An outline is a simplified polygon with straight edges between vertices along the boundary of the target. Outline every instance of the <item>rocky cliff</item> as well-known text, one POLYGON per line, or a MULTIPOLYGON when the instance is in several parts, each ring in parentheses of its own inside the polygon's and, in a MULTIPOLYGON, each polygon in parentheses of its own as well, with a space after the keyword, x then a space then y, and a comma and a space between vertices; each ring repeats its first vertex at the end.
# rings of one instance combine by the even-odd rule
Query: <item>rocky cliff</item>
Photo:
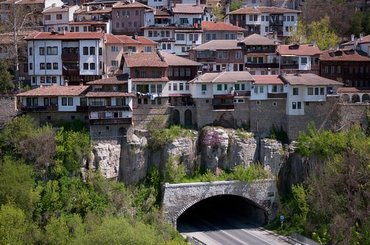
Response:
POLYGON ((219 127, 205 127, 199 132, 193 131, 191 135, 177 138, 166 144, 161 150, 153 151, 149 150, 147 136, 145 132, 136 132, 132 134, 126 139, 119 143, 110 142, 96 143, 93 148, 94 158, 94 165, 105 177, 110 178, 118 179, 128 184, 136 183, 145 178, 148 170, 153 166, 163 169, 170 156, 174 156, 177 164, 185 165, 188 173, 192 173, 193 171, 201 166, 214 171, 218 168, 225 169, 231 169, 240 164, 247 166, 253 162, 260 162, 277 177, 281 168, 285 163, 288 155, 281 143, 275 140, 269 139, 262 139, 255 137, 250 133, 241 130, 227 129, 219 127))

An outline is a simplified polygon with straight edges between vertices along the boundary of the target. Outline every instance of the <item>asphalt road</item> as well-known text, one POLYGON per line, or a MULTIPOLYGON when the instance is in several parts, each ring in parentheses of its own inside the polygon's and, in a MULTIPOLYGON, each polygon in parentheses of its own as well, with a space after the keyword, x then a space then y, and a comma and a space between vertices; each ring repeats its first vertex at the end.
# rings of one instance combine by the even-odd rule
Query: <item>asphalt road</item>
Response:
POLYGON ((208 245, 239 245, 243 244, 254 245, 281 245, 290 244, 281 237, 277 236, 274 234, 261 229, 256 225, 240 221, 239 217, 221 219, 217 218, 214 219, 210 218, 205 219, 203 218, 195 218, 179 224, 178 229, 183 235, 193 237, 208 245))

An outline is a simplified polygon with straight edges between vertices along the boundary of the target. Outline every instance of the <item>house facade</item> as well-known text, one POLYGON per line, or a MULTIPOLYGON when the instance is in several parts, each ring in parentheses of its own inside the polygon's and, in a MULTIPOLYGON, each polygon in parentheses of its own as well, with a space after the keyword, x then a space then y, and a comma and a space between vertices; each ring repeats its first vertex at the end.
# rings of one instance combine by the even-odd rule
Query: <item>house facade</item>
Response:
POLYGON ((48 32, 52 31, 52 30, 61 32, 64 31, 69 31, 69 26, 68 26, 70 21, 73 21, 74 16, 74 12, 80 7, 76 5, 72 6, 63 5, 59 7, 54 7, 52 6, 43 10, 43 23, 44 31, 48 32))
POLYGON ((77 33, 67 32, 63 33, 47 32, 34 32, 26 38, 28 45, 27 49, 28 53, 28 73, 31 78, 31 86, 50 85, 64 85, 66 84, 75 85, 98 79, 103 75, 103 57, 104 33, 77 33))
POLYGON ((245 29, 240 27, 235 26, 231 24, 223 22, 203 21, 202 24, 202 43, 204 43, 213 40, 242 40, 244 37, 245 29))
POLYGON ((292 35, 297 26, 298 20, 298 16, 300 11, 284 8, 274 7, 259 7, 244 7, 234 11, 230 12, 227 16, 227 21, 234 25, 241 27, 246 29, 247 35, 254 34, 254 33, 262 35, 276 34, 279 38, 284 39, 292 35))

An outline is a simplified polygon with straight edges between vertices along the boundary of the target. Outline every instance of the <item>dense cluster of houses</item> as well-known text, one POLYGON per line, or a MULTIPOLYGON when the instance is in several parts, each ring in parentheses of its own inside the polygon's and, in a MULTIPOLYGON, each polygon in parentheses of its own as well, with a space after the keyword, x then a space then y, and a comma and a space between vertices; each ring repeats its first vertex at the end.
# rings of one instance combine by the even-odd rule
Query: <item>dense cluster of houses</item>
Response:
MULTIPOLYGON (((67 120, 79 119, 89 124, 92 137, 96 139, 106 139, 124 137, 132 126, 141 128, 156 115, 165 115, 172 123, 197 128, 212 124, 234 127, 246 127, 257 133, 267 133, 273 127, 284 128, 292 139, 311 120, 322 123, 335 103, 370 103, 370 36, 355 38, 334 50, 321 51, 315 43, 285 45, 285 41, 295 30, 300 10, 285 7, 256 5, 255 1, 237 10, 227 12, 224 22, 216 21, 211 5, 198 0, 148 0, 146 4, 140 2, 118 1, 70 2, 66 4, 58 0, 45 0, 41 13, 43 30, 18 33, 23 39, 19 42, 24 44, 20 58, 20 78, 29 82, 33 89, 17 94, 17 109, 33 116, 41 123, 56 123, 67 120)), ((5 33, 0 40, 0 58, 7 58, 13 42, 12 35, 5 33)))

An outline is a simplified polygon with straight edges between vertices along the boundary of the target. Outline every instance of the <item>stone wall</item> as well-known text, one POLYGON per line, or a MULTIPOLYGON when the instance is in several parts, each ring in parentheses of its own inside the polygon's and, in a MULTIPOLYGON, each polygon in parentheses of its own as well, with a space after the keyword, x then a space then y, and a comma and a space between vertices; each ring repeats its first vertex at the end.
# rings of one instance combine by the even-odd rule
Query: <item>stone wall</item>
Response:
POLYGON ((253 132, 257 132, 261 135, 264 136, 268 135, 272 127, 274 126, 280 129, 281 128, 286 129, 285 125, 286 113, 286 99, 273 99, 269 100, 250 101, 250 130, 253 132))
POLYGON ((17 113, 15 109, 15 97, 13 96, 0 96, 0 127, 1 129, 3 125, 8 122, 17 115, 17 113))
POLYGON ((47 123, 49 123, 56 126, 63 122, 68 122, 74 120, 79 120, 85 123, 88 123, 88 116, 86 111, 86 113, 80 112, 30 112, 26 114, 30 116, 40 125, 47 123))
MULTIPOLYGON (((277 190, 275 180, 259 180, 250 183, 235 181, 222 181, 199 183, 165 184, 164 187, 162 206, 163 215, 167 221, 175 226, 178 218, 189 208, 195 204, 209 197, 220 195, 233 195, 240 196, 252 201, 259 207, 264 210, 268 217, 268 219, 272 219, 277 214, 275 209, 277 200, 277 190)), ((263 223, 266 222, 265 217, 259 217, 263 223)))
POLYGON ((369 127, 369 123, 367 117, 367 113, 369 112, 370 108, 370 104, 361 103, 358 103, 354 104, 339 104, 339 112, 340 118, 338 123, 338 127, 346 129, 350 127, 351 125, 355 124, 359 124, 363 129, 367 129, 369 127))
MULTIPOLYGON (((170 110, 169 105, 165 99, 164 97, 162 100, 162 104, 160 105, 144 104, 138 104, 134 103, 133 116, 133 125, 138 129, 144 129, 146 128, 146 124, 150 122, 155 116, 161 116, 165 117, 168 122, 170 118, 170 110)), ((152 103, 150 99, 148 103, 152 103)))

